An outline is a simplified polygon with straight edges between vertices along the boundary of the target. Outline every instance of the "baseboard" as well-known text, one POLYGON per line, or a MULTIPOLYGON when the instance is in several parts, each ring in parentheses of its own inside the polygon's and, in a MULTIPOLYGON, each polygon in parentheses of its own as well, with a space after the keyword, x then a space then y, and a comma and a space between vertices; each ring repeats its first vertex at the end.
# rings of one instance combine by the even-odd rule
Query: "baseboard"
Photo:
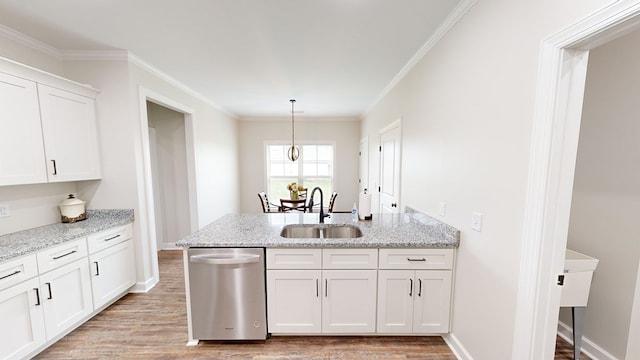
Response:
MULTIPOLYGON (((612 355, 589 339, 583 336, 582 341, 582 347, 581 352, 585 354, 594 360, 620 360, 612 355)), ((573 331, 572 327, 564 323, 559 321, 558 324, 558 335, 562 338, 568 342, 573 345, 573 331)))
POLYGON ((176 243, 162 243, 158 250, 181 250, 184 248, 180 247, 178 247, 174 244, 176 243))
POLYGON ((153 277, 152 277, 143 282, 136 282, 134 286, 130 289, 129 293, 145 293, 152 289, 157 283, 154 279, 153 277))
POLYGON ((462 360, 473 360, 473 358, 464 347, 453 333, 450 333, 442 336, 443 339, 449 347, 456 357, 457 359, 462 360))

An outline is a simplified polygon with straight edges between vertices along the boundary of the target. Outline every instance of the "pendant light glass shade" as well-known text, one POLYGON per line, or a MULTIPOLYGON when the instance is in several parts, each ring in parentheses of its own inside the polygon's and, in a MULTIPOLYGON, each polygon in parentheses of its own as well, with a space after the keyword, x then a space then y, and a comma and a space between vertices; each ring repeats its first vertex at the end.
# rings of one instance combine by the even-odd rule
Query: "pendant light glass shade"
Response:
POLYGON ((295 131, 294 126, 294 104, 296 100, 294 99, 290 99, 291 105, 291 111, 292 117, 291 124, 292 144, 287 153, 288 158, 293 162, 295 162, 299 157, 299 148, 295 145, 294 138, 295 131))

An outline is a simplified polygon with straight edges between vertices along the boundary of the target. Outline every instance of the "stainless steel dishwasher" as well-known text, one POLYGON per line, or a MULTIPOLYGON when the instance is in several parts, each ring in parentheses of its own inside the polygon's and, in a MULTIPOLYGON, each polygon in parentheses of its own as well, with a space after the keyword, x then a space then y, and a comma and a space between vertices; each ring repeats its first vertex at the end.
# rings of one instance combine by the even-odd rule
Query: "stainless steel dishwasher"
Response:
POLYGON ((192 329, 192 335, 194 339, 205 340, 262 340, 267 338, 266 322, 265 255, 265 248, 190 248, 188 252, 189 264, 189 277, 192 329))

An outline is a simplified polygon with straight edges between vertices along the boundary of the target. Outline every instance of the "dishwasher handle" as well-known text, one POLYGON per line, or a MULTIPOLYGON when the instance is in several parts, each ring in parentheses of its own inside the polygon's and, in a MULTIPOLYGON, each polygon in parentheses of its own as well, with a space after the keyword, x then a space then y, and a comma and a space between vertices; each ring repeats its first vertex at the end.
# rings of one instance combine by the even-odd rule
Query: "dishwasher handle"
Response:
POLYGON ((260 255, 251 255, 235 256, 221 255, 194 255, 190 256, 190 261, 196 263, 200 263, 216 265, 241 264, 250 263, 256 263, 260 261, 260 255))

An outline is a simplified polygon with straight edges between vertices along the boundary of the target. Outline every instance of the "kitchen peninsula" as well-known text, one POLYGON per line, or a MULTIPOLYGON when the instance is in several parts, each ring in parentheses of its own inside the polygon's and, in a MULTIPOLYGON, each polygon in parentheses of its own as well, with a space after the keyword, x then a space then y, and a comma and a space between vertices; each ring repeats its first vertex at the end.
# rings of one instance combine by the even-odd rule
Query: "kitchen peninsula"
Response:
MULTIPOLYGON (((266 290, 266 304, 257 305, 267 309, 268 331, 271 335, 438 335, 450 332, 450 313, 455 265, 455 250, 459 245, 459 230, 421 213, 409 210, 405 213, 382 215, 375 214, 372 221, 353 221, 350 214, 333 213, 323 224, 318 224, 318 213, 228 214, 176 243, 184 248, 185 280, 187 294, 189 325, 189 345, 197 344, 199 340, 239 339, 248 328, 262 326, 261 320, 245 319, 241 316, 224 324, 210 320, 221 328, 222 337, 193 336, 194 321, 201 322, 202 310, 191 308, 193 302, 190 286, 196 288, 206 287, 212 289, 210 303, 215 303, 223 296, 239 296, 234 300, 225 299, 229 303, 236 304, 242 302, 241 290, 217 284, 221 277, 216 271, 231 263, 234 251, 246 248, 260 249, 265 266, 260 275, 265 277, 260 283, 266 290), (210 261, 211 279, 199 277, 198 283, 190 278, 190 267, 194 268, 194 262, 210 261), (218 248, 217 254, 203 260, 203 255, 193 255, 196 248, 218 248), (355 230, 350 235, 338 237, 329 236, 331 228, 355 230)), ((243 314, 243 308, 231 308, 223 312, 243 314)), ((237 263, 236 271, 243 266, 237 263)), ((244 276, 237 272, 233 276, 244 276)))

